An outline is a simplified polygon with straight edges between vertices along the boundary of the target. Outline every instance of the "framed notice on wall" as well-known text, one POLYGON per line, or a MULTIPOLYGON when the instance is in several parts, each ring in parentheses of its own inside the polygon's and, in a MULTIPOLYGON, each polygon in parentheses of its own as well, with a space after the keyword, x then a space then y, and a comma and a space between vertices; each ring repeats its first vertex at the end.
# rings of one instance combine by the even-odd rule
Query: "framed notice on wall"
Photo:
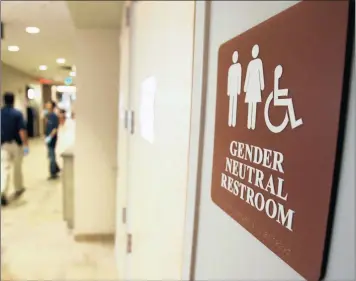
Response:
POLYGON ((214 150, 211 194, 213 202, 299 273, 308 280, 319 280, 325 272, 336 192, 346 109, 354 28, 354 4, 348 1, 303 1, 225 43, 219 48, 214 150))

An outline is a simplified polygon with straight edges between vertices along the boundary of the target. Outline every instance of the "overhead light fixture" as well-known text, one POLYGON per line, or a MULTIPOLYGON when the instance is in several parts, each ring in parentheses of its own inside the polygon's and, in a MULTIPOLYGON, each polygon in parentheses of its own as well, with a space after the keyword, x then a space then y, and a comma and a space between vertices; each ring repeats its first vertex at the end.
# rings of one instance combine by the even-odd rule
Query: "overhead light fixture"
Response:
POLYGON ((63 58, 59 58, 55 61, 59 64, 64 64, 66 60, 63 58))
POLYGON ((68 74, 72 77, 75 77, 76 76, 76 72, 74 71, 72 71, 68 74))
POLYGON ((36 34, 40 32, 40 29, 36 27, 26 27, 26 29, 25 29, 27 33, 34 34, 36 34))
POLYGON ((45 65, 40 65, 39 68, 39 70, 43 71, 47 70, 47 66, 45 65))
POLYGON ((18 52, 20 48, 17 46, 8 46, 8 51, 13 52, 18 52))

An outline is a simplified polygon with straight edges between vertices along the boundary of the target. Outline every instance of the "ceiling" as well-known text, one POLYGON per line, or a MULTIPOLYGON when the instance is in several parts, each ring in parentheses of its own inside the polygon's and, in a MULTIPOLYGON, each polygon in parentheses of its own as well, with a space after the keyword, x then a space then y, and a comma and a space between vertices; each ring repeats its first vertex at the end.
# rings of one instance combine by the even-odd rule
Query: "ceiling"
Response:
POLYGON ((71 66, 75 65, 75 32, 76 28, 119 28, 121 21, 121 12, 124 2, 122 1, 1 1, 1 20, 4 24, 4 39, 1 40, 1 61, 36 78, 44 78, 56 81, 61 83, 69 74, 70 70, 63 70, 61 66, 57 64, 56 58, 65 58, 66 62, 63 66, 71 66), (25 32, 25 28, 29 26, 34 26, 40 28, 40 33, 36 34, 29 34, 25 32), (20 48, 19 52, 10 52, 6 49, 11 45, 16 45, 20 48), (48 69, 44 71, 39 70, 39 65, 47 65, 48 69))
POLYGON ((119 28, 121 23, 121 18, 122 10, 124 5, 124 1, 73 1, 67 0, 67 5, 73 20, 76 27, 81 29, 96 28, 119 28))
POLYGON ((64 78, 69 75, 69 71, 62 71, 60 67, 56 62, 56 58, 66 58, 66 65, 70 65, 74 64, 73 44, 75 37, 75 29, 66 5, 64 1, 1 1, 1 20, 4 24, 4 38, 1 43, 1 58, 3 62, 35 77, 41 77, 58 81, 63 81, 64 78), (34 26, 40 28, 40 33, 36 34, 29 34, 25 32, 25 28, 29 26, 34 26), (19 52, 9 52, 6 48, 10 45, 16 45, 20 48, 19 52), (45 71, 39 71, 39 65, 47 65, 48 69, 45 71))

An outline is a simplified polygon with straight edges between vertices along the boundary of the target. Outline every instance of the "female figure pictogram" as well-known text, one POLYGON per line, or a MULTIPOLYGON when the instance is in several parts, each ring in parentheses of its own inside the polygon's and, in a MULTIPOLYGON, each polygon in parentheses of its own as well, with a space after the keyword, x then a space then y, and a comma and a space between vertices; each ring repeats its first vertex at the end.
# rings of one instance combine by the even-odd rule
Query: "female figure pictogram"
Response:
POLYGON ((252 54, 253 60, 248 64, 245 82, 244 85, 244 91, 246 94, 245 101, 248 105, 248 120, 247 125, 248 129, 254 130, 256 125, 257 103, 261 102, 262 91, 264 90, 265 85, 264 81, 263 66, 262 59, 258 58, 259 52, 259 47, 257 44, 252 47, 252 54))

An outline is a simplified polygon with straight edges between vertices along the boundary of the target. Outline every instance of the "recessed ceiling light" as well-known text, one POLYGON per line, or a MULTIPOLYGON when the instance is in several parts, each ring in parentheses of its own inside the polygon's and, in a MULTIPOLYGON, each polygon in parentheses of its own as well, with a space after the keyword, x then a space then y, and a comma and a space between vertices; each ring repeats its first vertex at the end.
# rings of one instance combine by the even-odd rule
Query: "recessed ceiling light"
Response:
POLYGON ((17 46, 8 46, 8 51, 13 52, 18 52, 20 48, 17 46))
POLYGON ((64 64, 66 60, 63 58, 59 58, 55 61, 59 64, 64 64))
POLYGON ((45 65, 40 65, 39 68, 39 70, 43 70, 41 71, 47 70, 47 66, 45 65))
POLYGON ((36 27, 26 27, 26 32, 32 34, 36 34, 40 32, 40 29, 36 27))
POLYGON ((71 71, 69 75, 72 77, 75 77, 76 76, 76 72, 72 71, 71 71))

